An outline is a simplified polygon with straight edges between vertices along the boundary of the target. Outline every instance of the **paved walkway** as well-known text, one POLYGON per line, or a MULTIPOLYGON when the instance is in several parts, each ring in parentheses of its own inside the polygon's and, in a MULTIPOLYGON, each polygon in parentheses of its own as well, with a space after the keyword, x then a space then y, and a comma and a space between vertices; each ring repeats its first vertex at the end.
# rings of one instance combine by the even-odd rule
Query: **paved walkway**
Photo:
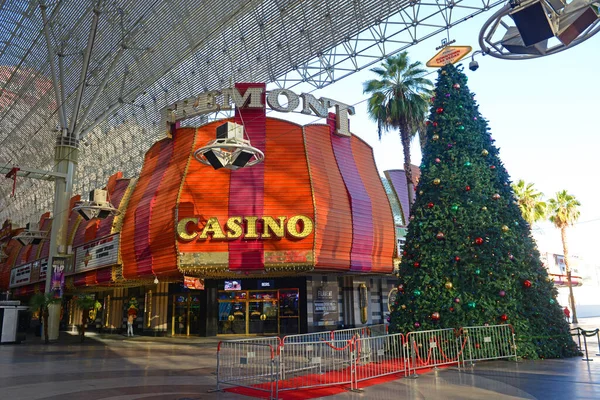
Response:
MULTIPOLYGON (((0 346, 0 399, 21 400, 131 400, 135 399, 154 400, 237 399, 244 397, 230 393, 208 393, 216 387, 215 368, 216 338, 162 338, 91 335, 82 345, 74 336, 63 335, 58 343, 47 346, 40 343, 39 338, 32 338, 25 344, 0 346)), ((481 399, 538 399, 542 400, 600 399, 600 357, 596 356, 598 349, 597 344, 588 351, 595 361, 583 362, 580 357, 564 360, 529 361, 518 363, 503 361, 478 363, 474 368, 460 371, 454 368, 444 369, 421 375, 416 379, 405 378, 380 385, 368 387, 361 393, 347 392, 326 398, 330 400, 359 399, 481 399)), ((581 322, 581 327, 590 328, 600 326, 600 318, 581 322)))

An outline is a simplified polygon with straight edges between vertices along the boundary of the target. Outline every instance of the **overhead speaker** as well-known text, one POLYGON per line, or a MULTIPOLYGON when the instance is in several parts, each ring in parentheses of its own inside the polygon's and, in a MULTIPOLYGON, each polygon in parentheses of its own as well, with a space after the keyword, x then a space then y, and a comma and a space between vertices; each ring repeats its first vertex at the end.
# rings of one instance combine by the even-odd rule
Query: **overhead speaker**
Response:
POLYGON ((243 126, 232 122, 228 122, 224 124, 217 127, 216 132, 216 139, 243 139, 243 126))
POLYGON ((204 152, 204 156, 206 159, 215 170, 217 170, 224 167, 224 163, 222 159, 212 150, 207 150, 209 151, 204 152))
POLYGON ((240 168, 244 167, 250 160, 254 155, 255 154, 242 150, 235 152, 236 155, 232 163, 233 166, 240 168))
POLYGON ((518 29, 515 27, 509 27, 506 33, 501 41, 501 45, 507 50, 511 53, 516 54, 521 54, 544 55, 546 52, 548 40, 542 40, 542 41, 530 46, 526 46, 520 34, 518 29))
POLYGON ((510 15, 514 20, 524 44, 527 47, 554 37, 554 29, 547 12, 541 2, 538 0, 527 5, 518 7, 511 11, 510 15))
POLYGON ((559 27, 557 36, 560 41, 566 46, 570 45, 574 40, 600 18, 596 9, 591 5, 589 1, 581 0, 574 0, 565 7, 559 18, 559 27))

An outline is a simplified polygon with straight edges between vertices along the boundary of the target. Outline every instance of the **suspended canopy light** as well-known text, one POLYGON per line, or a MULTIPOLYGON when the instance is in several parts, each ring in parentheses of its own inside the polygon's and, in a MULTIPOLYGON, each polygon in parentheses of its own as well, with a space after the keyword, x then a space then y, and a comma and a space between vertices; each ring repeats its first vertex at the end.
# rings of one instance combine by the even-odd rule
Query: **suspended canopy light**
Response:
POLYGON ((517 60, 534 58, 554 54, 575 46, 590 38, 600 31, 600 0, 573 0, 569 2, 562 0, 512 0, 489 18, 484 24, 479 35, 479 42, 482 52, 497 58, 517 60))
POLYGON ((194 152, 194 157, 203 164, 212 166, 215 170, 223 168, 231 170, 236 170, 243 167, 256 165, 264 160, 264 153, 260 150, 252 146, 249 139, 244 139, 244 131, 243 126, 232 122, 228 122, 216 128, 216 139, 194 152))
POLYGON ((17 240, 24 246, 31 245, 29 244, 37 245, 41 243, 41 241, 46 240, 48 232, 44 231, 40 231, 38 223, 28 223, 24 231, 13 237, 13 238, 17 240))
POLYGON ((116 216, 120 214, 120 211, 111 204, 108 200, 108 193, 104 190, 96 189, 90 192, 88 201, 84 201, 77 203, 73 209, 87 221, 95 218, 104 219, 110 216, 116 216))

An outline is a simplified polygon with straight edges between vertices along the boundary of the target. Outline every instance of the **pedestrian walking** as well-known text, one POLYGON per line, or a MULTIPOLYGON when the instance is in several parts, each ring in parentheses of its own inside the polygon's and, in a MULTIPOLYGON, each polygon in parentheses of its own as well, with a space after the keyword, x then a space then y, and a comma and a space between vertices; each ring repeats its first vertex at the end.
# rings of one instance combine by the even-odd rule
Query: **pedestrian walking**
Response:
POLYGON ((568 307, 566 305, 563 311, 565 316, 566 321, 569 323, 570 323, 570 311, 568 307))

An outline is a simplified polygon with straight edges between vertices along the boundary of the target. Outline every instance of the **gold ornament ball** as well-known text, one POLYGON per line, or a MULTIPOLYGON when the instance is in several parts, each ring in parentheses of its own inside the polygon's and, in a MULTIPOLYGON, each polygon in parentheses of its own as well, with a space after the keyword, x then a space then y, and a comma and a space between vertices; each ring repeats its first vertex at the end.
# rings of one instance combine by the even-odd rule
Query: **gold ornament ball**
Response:
POLYGON ((501 198, 500 194, 497 193, 495 194, 491 197, 495 200, 497 200, 501 198))
POLYGON ((421 189, 419 192, 420 196, 421 195, 424 193, 421 189))
POLYGON ((501 228, 502 231, 505 232, 509 231, 509 227, 507 225, 503 225, 501 228))
POLYGON ((487 207, 485 206, 484 205, 481 209, 481 210, 486 211, 487 211, 487 207))
POLYGON ((435 178, 437 179, 434 179, 433 183, 435 184, 433 185, 438 185, 442 182, 441 181, 439 178, 435 178))
POLYGON ((401 307, 402 310, 405 310, 406 309, 406 305, 402 304, 401 307))
POLYGON ((445 284, 445 288, 448 289, 452 289, 453 287, 453 286, 452 282, 446 282, 445 284))
POLYGON ((439 139, 439 135, 436 134, 432 136, 432 138, 435 142, 436 141, 439 139))
POLYGON ((442 70, 441 73, 443 75, 447 75, 447 72, 444 70, 442 70))
POLYGON ((481 154, 484 156, 486 156, 490 153, 485 149, 483 150, 482 150, 481 154))

